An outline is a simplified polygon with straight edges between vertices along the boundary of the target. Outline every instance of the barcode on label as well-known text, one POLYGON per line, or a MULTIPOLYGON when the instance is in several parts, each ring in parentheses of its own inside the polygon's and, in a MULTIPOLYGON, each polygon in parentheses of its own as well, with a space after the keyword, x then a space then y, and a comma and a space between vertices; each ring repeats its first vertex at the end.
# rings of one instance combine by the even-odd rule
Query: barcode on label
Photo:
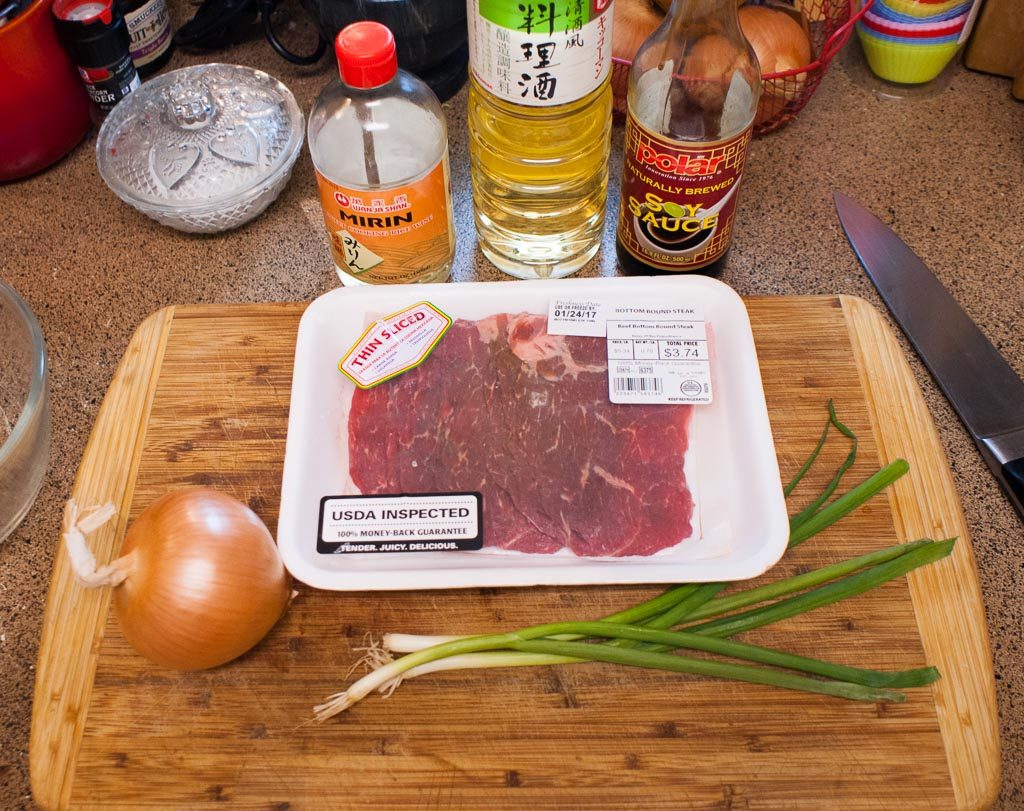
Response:
POLYGON ((657 378, 637 377, 614 377, 613 382, 615 392, 635 392, 660 394, 662 390, 662 384, 661 379, 657 378))

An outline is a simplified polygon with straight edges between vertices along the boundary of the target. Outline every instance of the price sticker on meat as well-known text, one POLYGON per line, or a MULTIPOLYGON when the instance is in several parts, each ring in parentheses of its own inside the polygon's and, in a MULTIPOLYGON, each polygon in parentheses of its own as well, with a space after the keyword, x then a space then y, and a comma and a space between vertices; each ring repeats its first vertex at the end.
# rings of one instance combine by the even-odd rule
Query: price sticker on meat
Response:
POLYGON ((663 314, 653 312, 635 317, 609 319, 607 326, 607 342, 609 397, 611 402, 626 404, 708 404, 713 401, 706 324, 697 313, 665 318, 663 314))

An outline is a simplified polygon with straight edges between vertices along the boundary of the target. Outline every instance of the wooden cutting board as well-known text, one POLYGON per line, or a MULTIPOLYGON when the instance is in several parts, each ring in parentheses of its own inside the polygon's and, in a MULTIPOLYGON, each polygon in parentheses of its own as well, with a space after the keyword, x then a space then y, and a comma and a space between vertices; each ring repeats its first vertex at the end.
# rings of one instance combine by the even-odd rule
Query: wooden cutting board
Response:
MULTIPOLYGON (((913 470, 887 493, 789 555, 765 577, 773 579, 910 538, 960 536, 952 557, 861 597, 746 635, 750 641, 852 664, 885 669, 937 665, 944 677, 933 687, 912 690, 906 704, 863 704, 760 687, 596 664, 440 674, 407 682, 388 700, 374 696, 327 724, 310 723, 311 707, 344 686, 366 636, 393 630, 424 633, 487 632, 561 618, 594 618, 646 598, 658 587, 491 589, 394 593, 330 593, 304 588, 269 638, 244 658, 204 673, 176 673, 151 665, 127 647, 105 594, 75 585, 62 550, 57 555, 41 639, 30 752, 33 795, 43 807, 131 807, 364 808, 761 809, 924 809, 985 807, 998 793, 999 757, 992 662, 971 547, 938 436, 898 345, 876 310, 854 298, 778 298, 748 300, 784 480, 793 475, 818 438, 829 397, 861 439, 859 459, 845 487, 870 475, 882 462, 905 456, 913 470)), ((273 529, 276 525, 295 333, 303 304, 168 308, 153 315, 138 329, 106 397, 79 470, 73 495, 84 505, 114 501, 119 520, 90 539, 101 563, 115 556, 130 521, 161 492, 187 485, 216 486, 249 503, 273 529)), ((819 490, 848 448, 835 436, 807 484, 791 496, 791 512, 819 490)))

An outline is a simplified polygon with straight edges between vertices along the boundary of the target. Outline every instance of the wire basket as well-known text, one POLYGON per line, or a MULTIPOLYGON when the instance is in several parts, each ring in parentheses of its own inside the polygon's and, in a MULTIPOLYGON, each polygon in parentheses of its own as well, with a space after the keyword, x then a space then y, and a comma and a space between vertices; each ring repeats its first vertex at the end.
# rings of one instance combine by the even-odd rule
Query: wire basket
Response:
MULTIPOLYGON (((762 92, 754 127, 754 135, 761 135, 777 130, 792 121, 813 95, 833 58, 847 42, 858 19, 871 7, 873 0, 868 0, 858 9, 858 0, 803 0, 798 4, 809 21, 812 51, 817 57, 807 65, 787 71, 762 75, 762 92)), ((615 113, 625 115, 630 61, 613 57, 611 85, 613 92, 615 113)))

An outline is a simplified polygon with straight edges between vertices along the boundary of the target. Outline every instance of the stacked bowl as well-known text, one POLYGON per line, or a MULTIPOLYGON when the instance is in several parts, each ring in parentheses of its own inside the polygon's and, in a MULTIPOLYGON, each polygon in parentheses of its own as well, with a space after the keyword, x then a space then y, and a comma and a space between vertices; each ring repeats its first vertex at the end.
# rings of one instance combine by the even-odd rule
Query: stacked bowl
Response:
POLYGON ((876 0, 857 23, 858 34, 871 70, 880 78, 901 84, 918 84, 930 81, 938 76, 955 54, 969 31, 967 27, 972 18, 971 10, 975 0, 876 0))

